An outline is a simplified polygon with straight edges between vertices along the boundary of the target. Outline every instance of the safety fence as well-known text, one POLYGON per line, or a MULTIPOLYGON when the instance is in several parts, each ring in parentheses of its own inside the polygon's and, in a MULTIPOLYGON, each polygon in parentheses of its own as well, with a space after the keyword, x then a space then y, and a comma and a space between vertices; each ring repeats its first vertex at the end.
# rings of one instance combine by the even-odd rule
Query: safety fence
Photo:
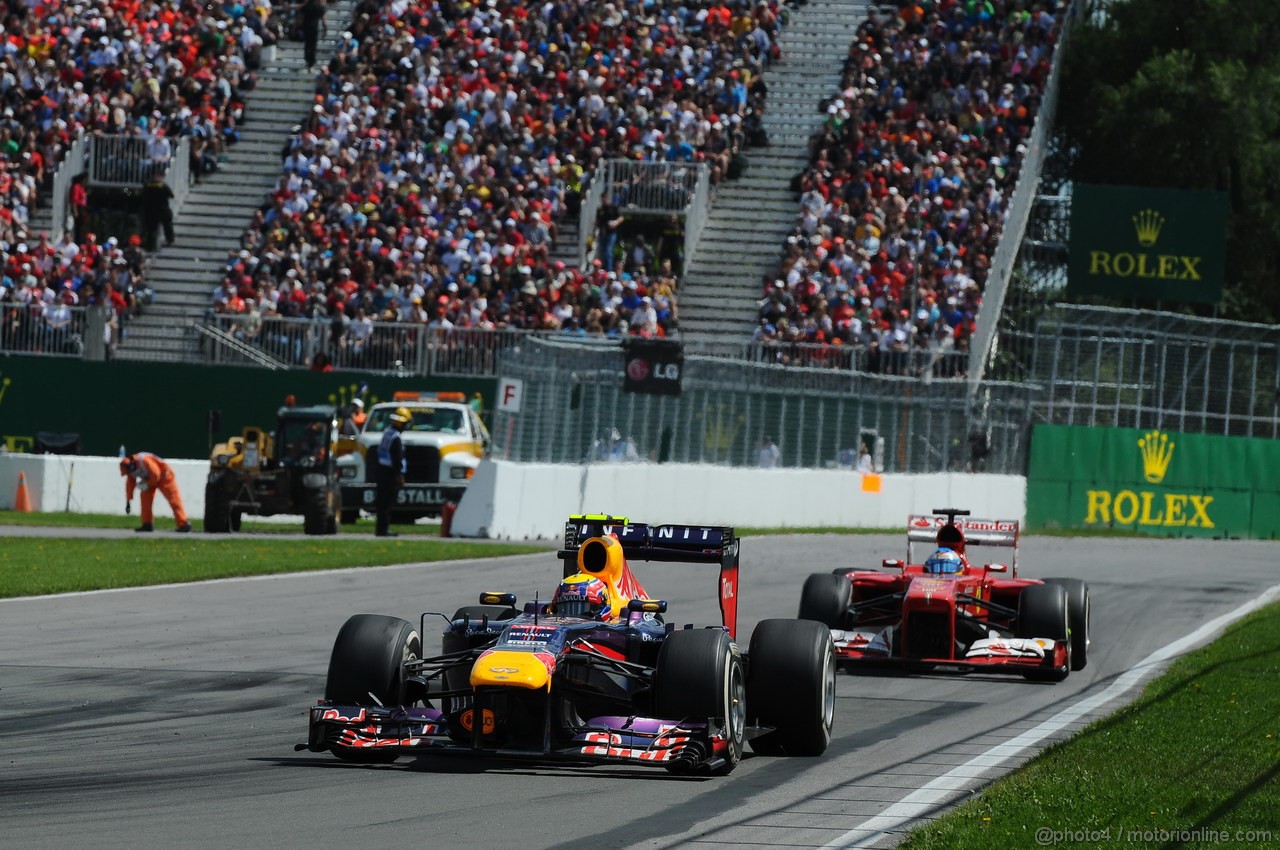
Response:
POLYGON ((779 448, 778 466, 819 468, 845 465, 860 442, 883 439, 883 470, 900 472, 969 471, 1020 471, 1024 469, 1030 388, 1022 385, 990 385, 981 396, 982 406, 969 405, 964 381, 937 381, 770 364, 696 355, 685 356, 680 397, 623 393, 623 356, 620 349, 585 348, 552 338, 535 338, 499 353, 498 377, 524 382, 519 412, 496 411, 492 430, 497 456, 520 461, 566 463, 593 461, 684 462, 752 466, 761 463, 761 449, 771 443, 779 448))
POLYGON ((1048 309, 1039 321, 1026 368, 1046 388, 1036 404, 1036 421, 1054 424, 1169 429, 1185 432, 1274 438, 1280 435, 1280 326, 1227 322, 1168 313, 1076 305, 1057 305, 1048 309))

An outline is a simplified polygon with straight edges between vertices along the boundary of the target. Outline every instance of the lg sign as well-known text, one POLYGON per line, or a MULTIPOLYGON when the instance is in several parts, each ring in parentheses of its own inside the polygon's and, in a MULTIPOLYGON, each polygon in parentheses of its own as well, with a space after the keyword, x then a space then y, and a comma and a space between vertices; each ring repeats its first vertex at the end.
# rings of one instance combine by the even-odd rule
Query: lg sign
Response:
POLYGON ((635 340, 629 342, 626 353, 627 357, 623 391, 653 394, 677 395, 681 393, 683 354, 679 344, 663 340, 635 340))

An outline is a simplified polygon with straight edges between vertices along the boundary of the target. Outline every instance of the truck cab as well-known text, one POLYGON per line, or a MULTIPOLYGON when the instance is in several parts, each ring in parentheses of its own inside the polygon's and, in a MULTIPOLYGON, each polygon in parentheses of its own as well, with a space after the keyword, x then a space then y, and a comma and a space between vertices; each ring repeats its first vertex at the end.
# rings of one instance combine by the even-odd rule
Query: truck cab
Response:
POLYGON ((375 404, 368 412, 363 428, 356 436, 356 450, 337 458, 337 466, 342 492, 342 522, 354 523, 360 510, 373 511, 376 494, 375 478, 371 467, 376 461, 376 451, 393 411, 402 407, 410 412, 413 421, 402 433, 407 469, 393 512, 393 522, 411 522, 419 517, 438 517, 445 503, 460 500, 472 475, 489 450, 490 436, 478 413, 467 402, 464 394, 456 392, 430 393, 396 392, 392 401, 375 404))

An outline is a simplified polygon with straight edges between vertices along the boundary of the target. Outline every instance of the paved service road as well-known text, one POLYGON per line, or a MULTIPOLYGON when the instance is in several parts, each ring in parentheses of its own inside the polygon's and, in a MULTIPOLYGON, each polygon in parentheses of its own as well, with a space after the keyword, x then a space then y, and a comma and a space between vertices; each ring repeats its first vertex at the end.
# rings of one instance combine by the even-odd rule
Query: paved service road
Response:
MULTIPOLYGON (((429 757, 379 767, 349 766, 328 755, 292 751, 306 735, 306 707, 321 695, 331 641, 349 614, 376 611, 415 620, 423 608, 451 611, 484 589, 550 596, 560 572, 551 554, 356 570, 0 602, 0 708, 5 746, 0 754, 0 816, 5 844, 34 850, 72 846, 149 848, 255 846, 585 846, 821 846, 853 829, 930 780, 1017 735, 1106 684, 1145 656, 1277 583, 1274 545, 1245 542, 1116 540, 1025 537, 1020 567, 1026 576, 1081 576, 1092 584, 1094 641, 1088 668, 1056 686, 990 676, 841 676, 834 745, 822 759, 747 758, 729 778, 677 778, 645 768, 572 768, 429 757)), ((844 564, 870 565, 905 550, 903 536, 750 537, 743 544, 741 639, 764 617, 794 616, 804 575, 844 564)), ((717 622, 715 567, 638 563, 637 572, 651 594, 669 600, 674 622, 717 622)))

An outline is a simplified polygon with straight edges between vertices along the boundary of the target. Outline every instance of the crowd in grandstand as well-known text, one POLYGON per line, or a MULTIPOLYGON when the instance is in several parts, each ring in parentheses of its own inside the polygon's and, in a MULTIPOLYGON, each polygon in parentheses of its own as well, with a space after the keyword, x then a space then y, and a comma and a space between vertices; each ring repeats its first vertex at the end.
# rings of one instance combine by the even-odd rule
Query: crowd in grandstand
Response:
MULTIPOLYGON (((912 363, 936 363, 939 355, 967 351, 988 270, 1050 66, 1062 3, 1018 0, 939 0, 904 4, 896 16, 873 16, 860 26, 846 62, 840 91, 823 105, 827 121, 810 143, 810 164, 795 181, 801 208, 776 272, 766 279, 755 339, 765 343, 809 343, 860 348, 874 367, 896 372, 912 363)), ((951 357, 950 369, 964 368, 951 357)))
POLYGON ((235 141, 244 106, 243 92, 251 88, 262 47, 276 42, 280 30, 269 0, 227 0, 223 3, 101 0, 49 3, 4 0, 0 5, 0 203, 0 302, 10 303, 4 313, 6 333, 47 323, 44 305, 88 304, 103 298, 118 307, 121 319, 136 308, 142 257, 136 245, 117 246, 114 239, 99 244, 88 228, 83 183, 76 183, 72 191, 73 234, 57 246, 31 228, 31 215, 72 141, 81 133, 135 136, 144 140, 149 160, 163 166, 171 155, 170 137, 191 136, 192 174, 213 170, 225 145, 235 141))
POLYGON ((621 244, 585 273, 552 258, 561 217, 578 211, 585 176, 603 159, 616 157, 708 162, 715 181, 724 176, 764 98, 759 76, 776 52, 779 5, 775 0, 699 3, 674 0, 552 4, 527 0, 497 0, 427 7, 364 0, 333 57, 321 65, 313 109, 285 151, 283 176, 229 259, 226 279, 212 310, 329 317, 348 341, 370 321, 424 322, 439 327, 533 328, 585 333, 664 335, 676 321, 675 275, 641 245, 621 244))

